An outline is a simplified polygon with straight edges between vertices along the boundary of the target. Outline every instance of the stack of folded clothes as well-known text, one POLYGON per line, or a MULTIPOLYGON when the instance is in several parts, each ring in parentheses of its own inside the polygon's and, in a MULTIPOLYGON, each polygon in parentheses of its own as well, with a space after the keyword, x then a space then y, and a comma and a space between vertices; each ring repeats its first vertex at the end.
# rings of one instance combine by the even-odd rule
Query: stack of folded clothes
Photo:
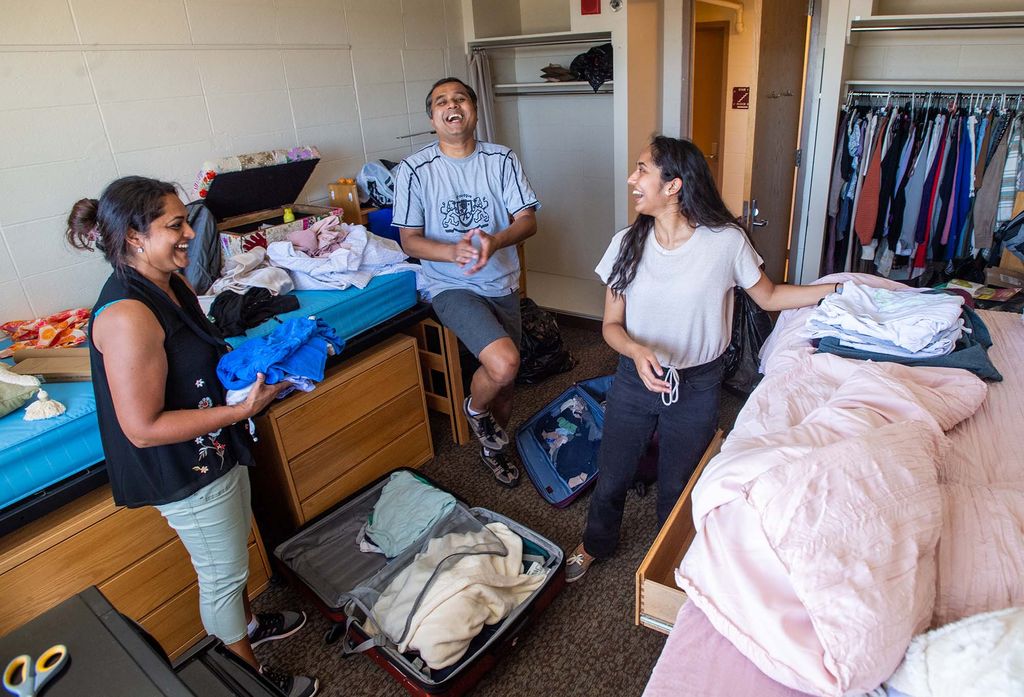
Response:
POLYGON ((808 318, 805 329, 819 351, 856 359, 895 362, 903 364, 964 368, 983 378, 997 380, 1003 379, 986 355, 991 342, 987 328, 979 316, 965 304, 962 295, 912 289, 892 290, 870 287, 848 281, 843 283, 842 292, 828 295, 808 318))

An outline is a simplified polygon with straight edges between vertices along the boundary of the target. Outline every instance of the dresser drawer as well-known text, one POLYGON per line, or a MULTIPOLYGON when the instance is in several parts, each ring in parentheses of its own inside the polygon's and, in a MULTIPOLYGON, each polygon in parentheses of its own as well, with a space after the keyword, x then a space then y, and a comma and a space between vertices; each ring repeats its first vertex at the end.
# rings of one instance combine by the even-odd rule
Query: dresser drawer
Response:
POLYGON ((143 628, 155 638, 169 655, 173 656, 180 653, 197 640, 206 634, 201 622, 198 609, 199 597, 198 584, 194 582, 180 593, 139 621, 143 628))
MULTIPOLYGON (((206 635, 199 613, 199 593, 197 581, 186 553, 185 558, 191 575, 178 593, 162 598, 163 604, 157 606, 147 615, 136 615, 126 610, 125 606, 115 603, 119 611, 137 620, 161 645, 172 658, 183 651, 198 639, 206 635)), ((247 583, 247 591, 250 598, 255 597, 270 581, 257 545, 253 543, 248 546, 249 568, 249 577, 247 583)), ((185 553, 183 546, 180 552, 185 553)))
POLYGON ((110 515, 11 569, 0 577, 0 633, 5 633, 91 585, 103 583, 139 559, 166 544, 175 534, 155 509, 147 507, 138 509, 117 509, 110 515))
POLYGON ((301 503, 303 518, 300 523, 306 522, 386 473, 398 467, 419 467, 433 456, 428 426, 424 421, 414 428, 393 441, 355 467, 342 475, 301 503))
POLYGON ((365 370, 353 374, 344 369, 329 378, 308 401, 282 415, 276 422, 285 458, 292 459, 400 394, 419 383, 417 355, 410 340, 407 348, 365 370))
POLYGON ((292 462, 292 472, 295 488, 300 500, 305 499, 405 433, 424 420, 422 393, 413 387, 344 428, 304 453, 292 462))
MULTIPOLYGON (((137 619, 145 616, 196 581, 196 576, 188 553, 181 541, 176 537, 168 543, 99 586, 105 596, 120 612, 137 619)), ((267 579, 267 574, 255 543, 255 535, 251 530, 248 540, 250 579, 258 575, 257 588, 261 588, 267 579)))
POLYGON ((196 576, 187 551, 179 540, 175 539, 106 582, 99 585, 99 589, 120 612, 136 619, 143 617, 196 581, 196 576))

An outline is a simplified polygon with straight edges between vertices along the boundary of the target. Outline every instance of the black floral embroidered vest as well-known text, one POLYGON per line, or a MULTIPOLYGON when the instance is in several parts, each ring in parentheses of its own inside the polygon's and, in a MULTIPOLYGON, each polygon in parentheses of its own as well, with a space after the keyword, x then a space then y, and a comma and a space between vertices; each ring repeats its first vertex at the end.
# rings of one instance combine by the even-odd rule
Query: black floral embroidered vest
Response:
MULTIPOLYGON (((102 354, 93 346, 90 353, 92 375, 101 437, 114 499, 117 504, 132 507, 163 504, 182 500, 226 473, 237 464, 248 466, 254 464, 250 449, 253 441, 242 425, 229 426, 186 442, 142 448, 134 446, 124 434, 116 417, 102 354)), ((225 392, 216 375, 217 361, 228 349, 200 308, 197 298, 180 277, 172 274, 171 285, 181 306, 176 305, 162 290, 132 269, 128 268, 121 272, 114 272, 106 282, 93 309, 93 317, 107 305, 125 299, 139 300, 153 312, 165 332, 164 348, 167 358, 167 376, 165 388, 165 410, 207 408, 225 404, 225 392)))

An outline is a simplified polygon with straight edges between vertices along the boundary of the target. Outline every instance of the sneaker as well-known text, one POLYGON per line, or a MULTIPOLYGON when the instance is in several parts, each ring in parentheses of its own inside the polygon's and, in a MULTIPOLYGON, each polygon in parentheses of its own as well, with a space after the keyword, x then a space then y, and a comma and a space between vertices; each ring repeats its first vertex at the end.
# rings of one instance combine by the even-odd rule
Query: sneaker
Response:
POLYGON ((572 583, 581 579, 587 572, 592 564, 598 560, 586 553, 583 543, 580 543, 566 561, 566 583, 572 583))
POLYGON ((499 484, 509 488, 513 488, 517 486, 519 482, 519 471, 517 467, 509 458, 503 450, 492 450, 482 445, 480 455, 482 461, 491 472, 499 484))
POLYGON ((266 642, 283 639, 294 634, 304 626, 307 618, 304 612, 285 611, 274 613, 259 613, 255 615, 258 622, 257 628, 249 635, 251 646, 254 648, 266 642))
POLYGON ((509 437, 502 427, 498 424, 490 413, 486 412, 476 415, 471 414, 469 406, 471 401, 471 396, 465 398, 463 408, 471 430, 481 445, 493 451, 502 450, 509 442, 509 437))
POLYGON ((274 669, 267 666, 262 666, 259 672, 263 677, 279 690, 284 697, 313 697, 317 692, 319 684, 317 679, 300 675, 291 675, 279 670, 274 669))

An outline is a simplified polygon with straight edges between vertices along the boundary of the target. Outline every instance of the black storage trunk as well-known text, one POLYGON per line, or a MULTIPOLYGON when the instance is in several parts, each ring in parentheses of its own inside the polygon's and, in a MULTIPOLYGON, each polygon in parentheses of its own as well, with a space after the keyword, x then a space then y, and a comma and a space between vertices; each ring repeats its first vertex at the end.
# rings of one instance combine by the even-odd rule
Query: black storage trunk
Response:
MULTIPOLYGON (((565 585, 564 554, 558 546, 537 533, 504 516, 484 508, 469 508, 468 512, 482 524, 502 522, 523 540, 524 554, 542 558, 545 580, 531 595, 498 624, 484 629, 470 644, 463 657, 453 666, 443 670, 443 676, 426 674, 416 663, 415 655, 403 654, 391 643, 363 648, 371 641, 362 612, 344 597, 353 584, 370 578, 388 564, 382 555, 362 553, 356 542, 357 534, 394 470, 344 501, 332 510, 277 547, 274 552, 287 574, 333 624, 325 637, 327 643, 341 642, 341 650, 350 653, 358 650, 373 660, 412 695, 461 695, 472 689, 509 649, 517 644, 525 629, 552 601, 565 585), (323 569, 338 569, 338 574, 324 573, 323 569)), ((422 544, 429 536, 429 531, 409 548, 422 544)), ((427 481, 424 475, 401 467, 427 481)))

